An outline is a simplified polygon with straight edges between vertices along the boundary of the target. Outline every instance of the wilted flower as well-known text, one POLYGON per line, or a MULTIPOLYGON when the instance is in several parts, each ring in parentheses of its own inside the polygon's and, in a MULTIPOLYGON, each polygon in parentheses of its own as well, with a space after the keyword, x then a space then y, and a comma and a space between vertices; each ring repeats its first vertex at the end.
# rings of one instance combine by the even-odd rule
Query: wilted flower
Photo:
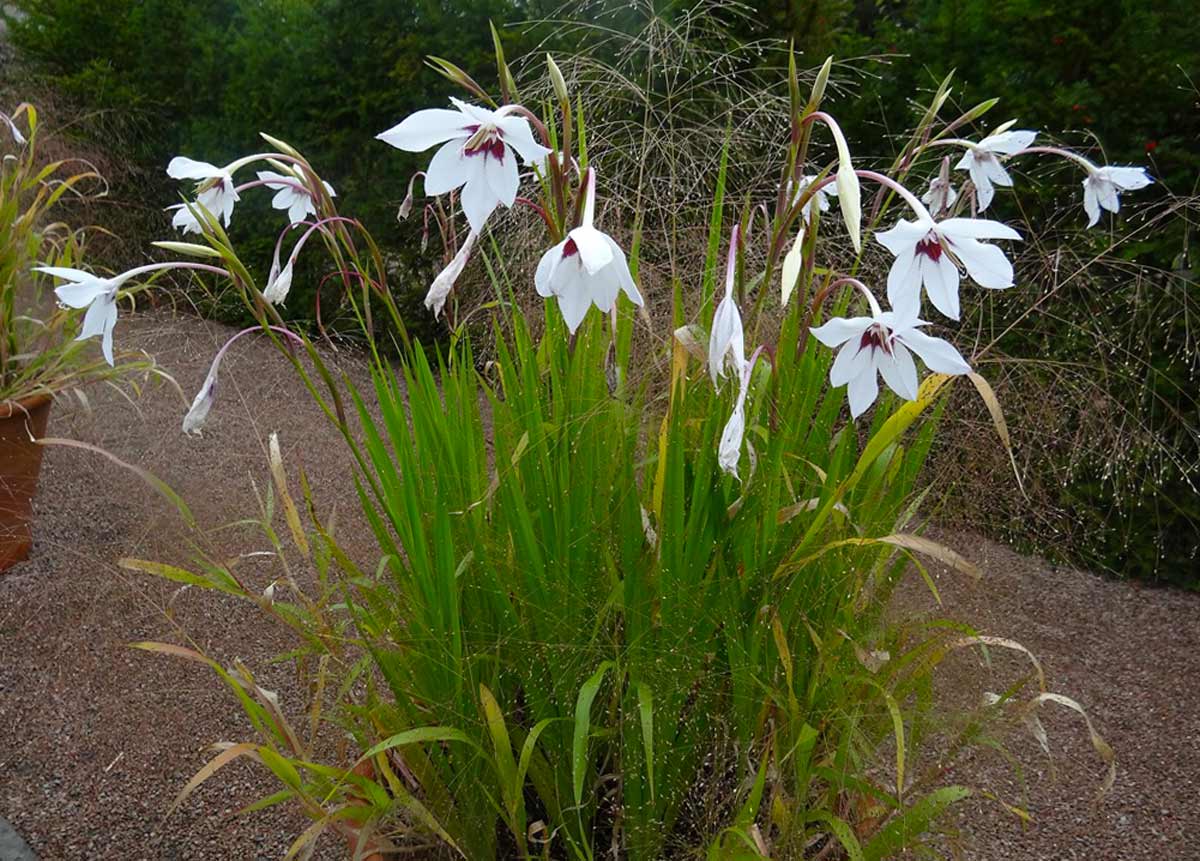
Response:
POLYGON ((718 448, 718 466, 725 472, 740 480, 738 469, 745 432, 745 405, 754 366, 761 352, 759 347, 748 362, 744 362, 738 371, 739 388, 733 412, 723 429, 718 448))
POLYGON ((626 256, 617 243, 606 234, 594 228, 595 172, 590 167, 585 177, 586 189, 581 224, 569 232, 564 240, 547 251, 540 260, 535 273, 535 285, 539 295, 548 298, 555 295, 570 332, 574 334, 592 304, 602 311, 608 313, 614 306, 619 292, 623 290, 635 305, 644 305, 643 299, 630 273, 626 256))
POLYGON ((14 141, 18 146, 22 146, 26 143, 26 139, 12 118, 4 112, 0 111, 0 122, 3 122, 8 128, 12 136, 14 141))
POLYGON ((730 371, 739 376, 746 363, 743 325, 740 313, 733 296, 739 236, 739 226, 733 225, 728 254, 725 293, 714 314, 709 341, 709 369, 715 387, 730 371))
MULTIPOLYGON (((312 193, 305 184, 302 176, 281 174, 271 171, 258 171, 257 176, 268 188, 278 191, 272 200, 272 207, 279 210, 286 210, 291 223, 303 221, 307 215, 316 215, 315 202, 312 193)), ((324 188, 331 198, 337 194, 329 183, 322 181, 324 188)))
POLYGON ((426 171, 425 190, 428 195, 440 195, 462 186, 461 204, 472 229, 479 233, 497 205, 512 206, 520 182, 514 149, 527 164, 540 164, 551 151, 535 141, 528 120, 512 113, 512 105, 493 111, 450 98, 457 110, 429 109, 416 112, 391 129, 379 134, 377 138, 404 151, 421 152, 437 144, 444 144, 433 157, 426 171))
POLYGON ((890 250, 896 257, 890 270, 887 285, 888 302, 899 312, 910 312, 914 319, 919 312, 922 285, 934 306, 945 316, 957 320, 960 313, 958 290, 960 277, 958 267, 960 263, 975 282, 986 288, 1001 289, 1013 286, 1013 267, 1001 249, 978 241, 982 239, 1022 239, 1015 230, 999 222, 982 219, 953 218, 937 221, 926 212, 915 221, 900 220, 892 229, 875 234, 878 241, 890 250))
POLYGON ((1013 181, 999 159, 1000 155, 1012 155, 1030 146, 1036 136, 1036 131, 1026 130, 1016 130, 990 135, 977 144, 970 145, 956 165, 956 169, 968 170, 976 191, 979 211, 984 211, 990 204, 994 195, 993 184, 1011 188, 1013 181))
MULTIPOLYGON (((262 332, 262 327, 254 326, 242 330, 231 336, 215 355, 205 379, 182 422, 183 433, 198 435, 207 419, 215 400, 220 365, 225 355, 233 344, 241 337, 252 332, 262 332)), ((271 330, 283 336, 293 343, 302 343, 301 339, 288 329, 277 326, 269 326, 271 330)))
POLYGON ((109 365, 114 365, 113 348, 113 332, 118 316, 116 300, 117 294, 123 281, 130 277, 130 273, 106 279, 81 270, 67 267, 34 267, 34 271, 45 273, 69 282, 55 288, 55 294, 63 304, 76 309, 87 308, 77 340, 83 340, 99 335, 102 340, 102 352, 109 365))
POLYGON ((1149 186, 1153 181, 1144 168, 1136 167, 1110 166, 1099 167, 1088 165, 1088 177, 1083 181, 1084 195, 1084 208, 1089 218, 1088 227, 1092 227, 1100 220, 1101 208, 1115 214, 1119 211, 1119 191, 1136 190, 1149 186))
POLYGON ((856 418, 874 403, 878 394, 878 375, 895 393, 908 400, 915 400, 918 395, 918 381, 916 367, 909 350, 916 353, 933 372, 955 375, 969 373, 970 367, 957 350, 945 340, 928 335, 916 328, 928 324, 913 313, 882 312, 874 296, 862 288, 868 299, 871 317, 833 318, 823 325, 810 329, 820 342, 832 348, 840 347, 830 370, 830 384, 836 387, 846 385, 852 417, 856 418))
POLYGON ((448 265, 436 276, 430 288, 424 301, 425 307, 433 311, 435 318, 439 317, 449 293, 464 269, 478 234, 471 231, 448 265))
POLYGON ((262 294, 264 299, 270 304, 279 305, 285 301, 291 287, 294 273, 293 264, 294 258, 289 258, 285 264, 277 271, 273 269, 262 294))
MULTIPOLYGON (((219 168, 211 164, 177 156, 168 164, 167 173, 171 178, 196 180, 196 202, 228 227, 235 204, 240 199, 231 174, 228 168, 219 168)), ((168 208, 177 210, 172 224, 185 232, 200 232, 200 228, 194 216, 184 204, 168 208)))

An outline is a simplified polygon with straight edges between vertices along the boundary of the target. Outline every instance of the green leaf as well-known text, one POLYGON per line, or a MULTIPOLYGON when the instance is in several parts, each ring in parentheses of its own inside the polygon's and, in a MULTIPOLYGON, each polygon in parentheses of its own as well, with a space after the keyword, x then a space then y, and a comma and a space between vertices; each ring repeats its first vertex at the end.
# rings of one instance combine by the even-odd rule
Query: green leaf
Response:
POLYGON ((596 671, 582 686, 578 695, 575 712, 575 721, 572 754, 573 787, 575 804, 581 805, 583 786, 587 768, 586 760, 588 739, 591 725, 590 710, 606 672, 615 665, 610 661, 604 661, 596 671))

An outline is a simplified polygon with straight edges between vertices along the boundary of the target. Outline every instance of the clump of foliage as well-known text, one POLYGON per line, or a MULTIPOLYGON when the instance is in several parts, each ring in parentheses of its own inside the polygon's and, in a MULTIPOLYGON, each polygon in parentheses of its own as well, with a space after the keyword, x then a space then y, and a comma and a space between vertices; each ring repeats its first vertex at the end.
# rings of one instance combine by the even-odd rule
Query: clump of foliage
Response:
MULTIPOLYGON (((808 858, 886 859, 908 849, 930 853, 942 813, 974 790, 946 781, 948 766, 1002 720, 1035 726, 1038 707, 1051 702, 1084 713, 1075 701, 1049 691, 1039 664, 944 734, 931 731, 933 671, 962 649, 1023 647, 950 621, 893 621, 884 612, 902 575, 922 576, 937 596, 925 559, 977 576, 972 563, 920 534, 929 493, 920 479, 950 393, 971 369, 950 342, 916 331, 922 281, 905 280, 884 313, 862 279, 884 281, 867 238, 906 236, 914 227, 881 230, 905 206, 918 220, 911 244, 933 260, 960 251, 971 277, 1010 287, 1012 270, 1000 247, 970 245, 973 236, 1014 239, 1011 228, 939 204, 932 213, 903 185, 936 170, 940 144, 987 113, 989 102, 945 118, 948 82, 925 109, 902 158, 885 173, 856 168, 838 123, 823 108, 831 62, 805 88, 791 58, 771 184, 732 193, 729 145, 715 135, 702 224, 633 212, 628 257, 596 172, 606 158, 588 120, 590 106, 548 59, 549 94, 538 114, 521 105, 516 79, 498 47, 498 99, 452 63, 441 69, 480 103, 419 112, 380 136, 401 149, 439 147, 424 176, 440 196, 430 209, 444 236, 446 262, 425 301, 452 322, 449 344, 428 349, 410 336, 389 284, 389 265, 361 221, 342 216, 312 161, 274 137, 269 151, 217 165, 176 158, 171 173, 197 182, 185 212, 201 238, 159 247, 213 262, 185 265, 228 281, 269 338, 302 342, 303 352, 283 350, 353 454, 361 508, 378 544, 379 564, 363 568, 346 554, 302 476, 298 500, 274 438, 261 524, 279 572, 263 589, 222 558, 202 556, 189 568, 125 559, 124 566, 253 603, 300 635, 296 658, 311 682, 305 730, 249 669, 173 643, 138 645, 204 663, 232 688, 259 737, 221 745, 179 799, 239 756, 259 761, 282 785, 251 808, 292 801, 314 820, 291 847, 299 855, 325 831, 341 834, 358 858, 433 847, 469 858, 808 858), (289 297, 292 264, 309 236, 328 253, 369 351, 371 390, 340 377, 309 339, 287 334, 277 306, 289 297), (222 226, 237 198, 234 174, 254 161, 271 164, 304 209, 304 236, 259 280, 222 226), (504 249, 516 211, 538 225, 545 251, 537 265, 504 249), (454 286, 469 260, 481 261, 494 293, 483 308, 465 307, 454 286), (673 271, 663 237, 700 234, 700 258, 673 271), (525 316, 530 279, 549 303, 537 336, 525 316), (643 293, 642 260, 659 260, 669 289, 643 293), (323 726, 353 741, 350 762, 320 745, 323 726), (671 308, 668 327, 640 313, 648 299, 671 308), (477 311, 491 312, 491 331, 481 335, 463 322, 477 311), (514 148, 533 174, 520 196, 514 148), (907 343, 933 370, 920 385, 907 343), (485 340, 491 362, 477 363, 474 342, 485 340), (832 135, 836 157, 826 158, 820 128, 832 135), (864 208, 860 182, 877 183, 864 208), (842 224, 825 198, 836 190, 842 224), (877 392, 877 372, 897 395, 877 392)), ((197 431, 212 408, 219 354, 184 426, 197 431)), ((1003 441, 1008 427, 986 378, 970 373, 1003 441)), ((1087 723, 1091 740, 1113 775, 1114 753, 1087 723)))

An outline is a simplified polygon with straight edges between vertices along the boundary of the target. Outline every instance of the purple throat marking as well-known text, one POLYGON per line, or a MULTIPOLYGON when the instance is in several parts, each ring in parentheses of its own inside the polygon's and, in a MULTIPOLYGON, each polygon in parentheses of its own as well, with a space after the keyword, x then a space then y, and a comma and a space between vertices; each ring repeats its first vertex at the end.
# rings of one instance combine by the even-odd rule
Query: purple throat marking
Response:
POLYGON ((574 255, 577 255, 579 251, 578 247, 573 238, 568 237, 564 246, 562 254, 564 259, 568 258, 574 255))
POLYGON ((879 324, 873 324, 865 330, 861 338, 859 350, 868 349, 879 349, 889 356, 893 353, 890 341, 890 331, 879 324))
POLYGON ((936 237, 931 233, 917 243, 916 249, 916 253, 925 255, 935 262, 939 261, 944 249, 936 237))

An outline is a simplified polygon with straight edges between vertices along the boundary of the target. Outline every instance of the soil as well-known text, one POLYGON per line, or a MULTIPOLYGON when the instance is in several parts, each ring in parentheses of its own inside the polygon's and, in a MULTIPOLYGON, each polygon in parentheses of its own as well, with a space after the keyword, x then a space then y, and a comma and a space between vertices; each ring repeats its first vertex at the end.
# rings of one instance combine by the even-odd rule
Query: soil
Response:
MULTIPOLYGON (((280 859, 308 821, 284 806, 241 818, 235 811, 278 787, 249 762, 230 765, 166 818, 171 800, 210 756, 209 744, 252 738, 240 708, 210 673, 198 664, 132 650, 131 641, 180 641, 180 629, 226 663, 240 657, 291 708, 304 701, 287 666, 268 662, 289 644, 251 609, 196 589, 182 589, 117 567, 122 556, 186 563, 190 533, 168 503, 128 471, 90 451, 54 446, 45 453, 32 558, 0 578, 0 810, 42 859, 280 859)), ((942 534, 935 536, 982 566, 984 578, 976 584, 955 571, 931 569, 945 605, 939 610, 918 577, 903 590, 898 605, 911 617, 935 612, 963 620, 982 632, 1019 641, 1042 660, 1052 689, 1078 699, 1119 757, 1116 784, 1098 805, 1093 796, 1105 773, 1078 714, 1050 703, 1042 707, 1053 759, 1025 732, 1006 734, 1004 745, 1024 767, 1025 789, 1001 755, 977 755, 954 770, 950 778, 983 789, 1032 816, 1028 825, 979 792, 960 808, 958 842, 966 859, 1200 859, 1200 595, 1122 583, 1048 565, 975 536, 942 534)), ((56 404, 49 433, 94 444, 161 477, 185 498, 200 524, 210 530, 256 513, 255 486, 265 486, 267 435, 277 430, 290 473, 303 466, 324 509, 336 509, 349 550, 370 559, 372 539, 353 521, 356 507, 346 451, 287 363, 265 341, 244 337, 223 363, 218 399, 202 438, 184 437, 179 422, 229 329, 191 317, 155 313, 122 319, 116 334, 122 345, 144 348, 178 379, 187 399, 167 384, 152 385, 131 401, 102 386, 86 393, 90 409, 67 399, 56 404)), ((1006 687, 1029 663, 994 648, 989 666, 967 649, 947 662, 941 696, 967 704, 1006 687)), ((262 539, 242 527, 208 533, 229 555, 261 549, 262 539)), ((344 859, 344 847, 326 838, 315 858, 344 859)), ((338 362, 361 381, 366 371, 344 354, 338 362)))

